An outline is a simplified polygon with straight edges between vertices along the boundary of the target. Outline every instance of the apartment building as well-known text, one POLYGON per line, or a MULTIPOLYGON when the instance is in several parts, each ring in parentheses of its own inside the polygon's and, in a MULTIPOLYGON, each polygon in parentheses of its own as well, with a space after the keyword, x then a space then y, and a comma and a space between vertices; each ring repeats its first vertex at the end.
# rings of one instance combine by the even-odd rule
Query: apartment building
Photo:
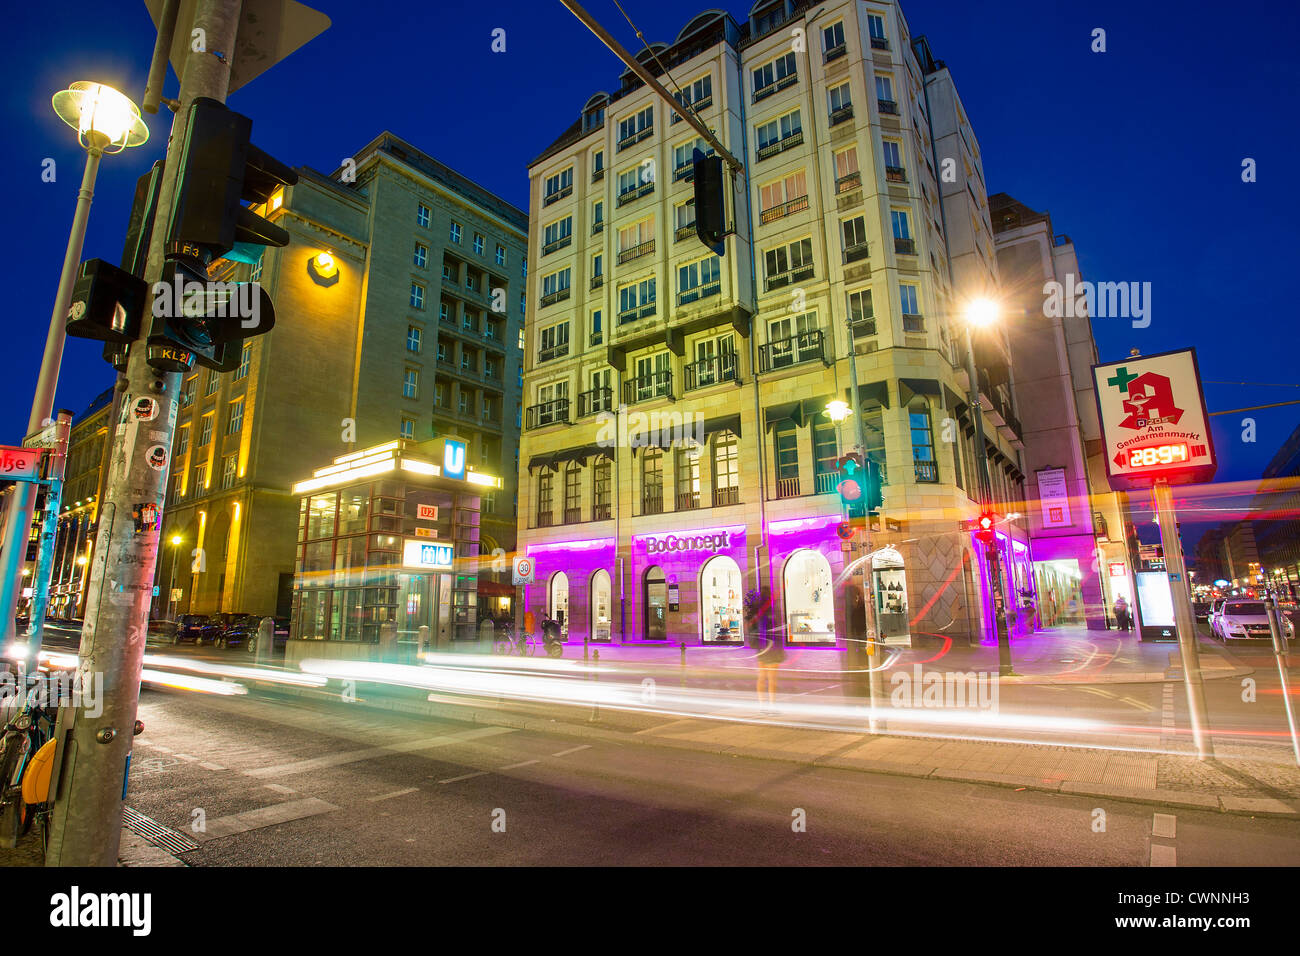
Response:
MULTIPOLYGON (((743 23, 716 9, 692 18, 671 43, 655 43, 639 57, 746 165, 733 196, 734 217, 720 257, 695 238, 691 157, 700 137, 628 69, 614 91, 592 94, 575 122, 531 163, 524 425, 519 466, 520 550, 534 557, 536 582, 525 595, 528 610, 561 618, 571 639, 740 643, 748 602, 769 603, 772 623, 791 645, 841 647, 852 626, 851 552, 835 533, 842 519, 837 460, 857 442, 854 418, 836 425, 825 412, 832 399, 852 403, 848 362, 856 360, 867 453, 885 472, 884 506, 872 546, 896 548, 903 572, 876 591, 897 638, 924 631, 977 639, 991 631, 983 550, 974 546, 968 522, 978 511, 974 420, 967 401, 961 307, 998 286, 979 147, 946 68, 911 31, 895 3, 758 2, 743 23), (944 220, 967 220, 958 282, 944 220), (958 176, 962 188, 941 192, 939 170, 958 176)), ((978 337, 983 421, 1008 595, 1032 593, 1020 448, 1004 334, 978 337)))
MULTIPOLYGON (((229 611, 289 615, 298 554, 299 501, 291 486, 321 462, 398 439, 418 443, 451 436, 466 444, 467 464, 512 476, 516 470, 527 219, 523 212, 393 134, 385 131, 330 175, 302 168, 298 183, 273 197, 264 214, 290 232, 289 246, 267 249, 256 266, 225 262, 218 278, 260 280, 276 305, 275 328, 245 343, 237 370, 222 375, 198 367, 184 378, 159 562, 157 614, 165 610, 171 587, 181 589, 177 612, 229 611)), ((484 498, 481 546, 487 552, 514 549, 515 494, 512 479, 484 498)), ((483 577, 482 589, 509 588, 483 577)))

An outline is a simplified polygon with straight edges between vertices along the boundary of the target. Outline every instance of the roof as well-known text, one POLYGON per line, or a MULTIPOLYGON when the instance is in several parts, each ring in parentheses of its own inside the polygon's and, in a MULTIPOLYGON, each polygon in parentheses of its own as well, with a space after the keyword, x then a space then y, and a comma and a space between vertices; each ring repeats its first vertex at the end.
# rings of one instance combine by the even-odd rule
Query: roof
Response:
POLYGON ((87 420, 112 403, 114 387, 110 386, 94 398, 85 410, 73 419, 72 423, 73 427, 87 420))

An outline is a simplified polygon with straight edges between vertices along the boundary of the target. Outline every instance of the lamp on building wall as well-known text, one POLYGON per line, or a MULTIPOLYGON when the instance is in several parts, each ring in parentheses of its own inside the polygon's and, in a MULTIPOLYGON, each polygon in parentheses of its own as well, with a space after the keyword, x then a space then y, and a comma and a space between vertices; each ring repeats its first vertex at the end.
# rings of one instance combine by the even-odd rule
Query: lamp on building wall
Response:
POLYGON ((338 282, 340 276, 338 266, 332 254, 327 251, 322 251, 308 260, 308 272, 314 282, 324 287, 332 286, 338 282))

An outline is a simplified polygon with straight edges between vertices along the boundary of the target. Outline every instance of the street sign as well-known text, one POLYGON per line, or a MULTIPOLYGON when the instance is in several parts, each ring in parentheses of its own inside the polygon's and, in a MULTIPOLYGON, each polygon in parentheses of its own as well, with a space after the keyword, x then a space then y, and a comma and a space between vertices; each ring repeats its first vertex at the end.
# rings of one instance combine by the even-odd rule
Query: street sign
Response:
POLYGON ((451 570, 453 566, 454 551, 452 544, 440 543, 432 543, 415 539, 409 539, 404 542, 402 563, 405 568, 420 570, 451 570))
POLYGON ((527 556, 519 556, 514 559, 512 570, 512 583, 516 586, 534 583, 535 566, 534 560, 527 556))
POLYGON ((2 445, 0 449, 0 480, 35 481, 40 480, 39 468, 44 449, 2 445))
POLYGON ((1186 349, 1093 366, 1095 392, 1102 426, 1106 466, 1111 487, 1122 491, 1152 486, 1158 478, 1171 484, 1207 481, 1214 476, 1216 462, 1194 349, 1186 349))

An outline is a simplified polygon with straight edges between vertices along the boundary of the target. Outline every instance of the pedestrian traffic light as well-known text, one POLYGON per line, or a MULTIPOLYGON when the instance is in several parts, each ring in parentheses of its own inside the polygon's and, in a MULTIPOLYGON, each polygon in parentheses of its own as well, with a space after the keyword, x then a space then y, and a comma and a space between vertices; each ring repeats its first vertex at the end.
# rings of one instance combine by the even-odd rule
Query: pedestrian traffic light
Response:
POLYGON ((865 516, 866 506, 861 457, 853 452, 840 458, 838 462, 840 478, 836 488, 840 495, 845 515, 851 520, 865 516))
POLYGON ((864 464, 863 473, 863 486, 865 506, 867 513, 876 515, 883 504, 883 477, 879 463, 869 457, 864 464))
POLYGON ((274 326, 274 308, 269 295, 257 282, 212 281, 205 270, 184 259, 166 262, 161 281, 154 286, 153 324, 148 345, 148 362, 152 367, 165 371, 186 371, 196 363, 221 372, 232 371, 238 366, 242 339, 266 333, 274 326))
POLYGON ((696 234, 709 249, 721 257, 726 252, 723 238, 727 232, 726 199, 726 171, 721 156, 707 155, 697 147, 693 150, 693 178, 696 234))
POLYGON ((995 533, 994 529, 996 522, 995 515, 991 512, 986 511, 980 514, 976 521, 976 538, 982 543, 986 545, 992 545, 995 540, 995 533))
POLYGON ((141 279, 101 259, 92 259, 82 265, 80 276, 75 282, 66 322, 66 333, 71 336, 93 338, 118 345, 134 341, 139 335, 148 295, 148 285, 141 279))

